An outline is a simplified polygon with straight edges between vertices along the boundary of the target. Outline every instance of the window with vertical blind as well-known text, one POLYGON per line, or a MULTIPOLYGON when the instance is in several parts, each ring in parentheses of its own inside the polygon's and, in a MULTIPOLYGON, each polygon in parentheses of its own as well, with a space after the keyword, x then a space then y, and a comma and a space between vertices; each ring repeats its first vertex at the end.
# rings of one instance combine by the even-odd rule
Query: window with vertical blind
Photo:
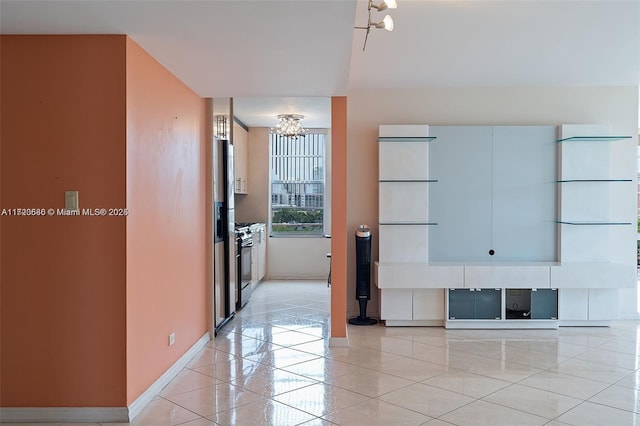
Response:
POLYGON ((271 236, 322 236, 324 227, 325 179, 325 148, 326 130, 307 130, 306 135, 297 138, 279 135, 275 133, 270 133, 271 189, 271 236))

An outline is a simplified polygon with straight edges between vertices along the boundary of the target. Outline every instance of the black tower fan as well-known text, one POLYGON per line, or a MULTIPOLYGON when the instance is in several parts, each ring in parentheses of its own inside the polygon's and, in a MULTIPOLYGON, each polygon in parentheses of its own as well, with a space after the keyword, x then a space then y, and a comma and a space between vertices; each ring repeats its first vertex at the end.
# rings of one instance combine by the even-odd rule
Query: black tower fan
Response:
POLYGON ((355 237, 356 241, 356 299, 359 301, 360 316, 349 319, 349 324, 360 325, 372 325, 378 322, 376 319, 366 317, 366 308, 368 300, 370 300, 370 282, 371 260, 371 229, 366 225, 359 225, 356 229, 355 237))

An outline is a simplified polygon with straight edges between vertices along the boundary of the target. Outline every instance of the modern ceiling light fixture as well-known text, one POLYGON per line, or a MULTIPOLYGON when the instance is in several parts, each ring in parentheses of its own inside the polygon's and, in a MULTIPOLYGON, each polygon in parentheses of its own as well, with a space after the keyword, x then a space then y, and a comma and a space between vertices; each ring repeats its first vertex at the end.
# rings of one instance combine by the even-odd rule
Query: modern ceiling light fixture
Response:
POLYGON ((278 125, 276 129, 277 134, 283 136, 292 137, 296 139, 301 136, 304 136, 306 131, 302 125, 301 120, 304 119, 304 116, 299 114, 278 114, 277 117, 279 121, 278 125))
POLYGON ((381 29, 385 29, 388 31, 392 31, 394 27, 393 19, 388 15, 385 16, 382 21, 378 22, 372 22, 371 15, 372 9, 376 9, 378 11, 383 11, 389 9, 397 9, 397 4, 396 0, 388 0, 384 1, 378 5, 374 4, 373 0, 369 0, 368 5, 368 19, 367 26, 355 26, 354 29, 362 29, 366 30, 366 33, 363 47, 363 51, 365 50, 369 33, 371 28, 381 29))

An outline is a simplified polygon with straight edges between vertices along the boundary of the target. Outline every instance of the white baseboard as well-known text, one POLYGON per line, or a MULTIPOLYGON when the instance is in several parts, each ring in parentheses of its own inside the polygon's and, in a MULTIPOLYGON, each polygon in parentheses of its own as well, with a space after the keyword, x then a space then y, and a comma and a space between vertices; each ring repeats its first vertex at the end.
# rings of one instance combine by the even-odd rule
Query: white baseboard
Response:
POLYGON ((181 357, 163 374, 148 388, 137 398, 129 405, 128 410, 129 421, 133 420, 160 392, 164 387, 180 373, 199 351, 203 349, 210 340, 210 333, 207 332, 181 357))
POLYGON ((562 327, 610 327, 612 322, 613 321, 607 320, 560 320, 558 324, 562 327))
POLYGON ((527 320, 445 320, 445 328, 450 329, 558 329, 560 323, 556 320, 540 320, 531 319, 527 320))
POLYGON ((208 331, 182 356, 128 407, 0 407, 0 423, 37 423, 41 422, 58 423, 125 423, 130 421, 141 412, 144 407, 155 398, 168 383, 179 374, 200 350, 204 348, 211 338, 208 331))
POLYGON ((388 327, 404 327, 408 326, 429 327, 440 327, 444 326, 444 320, 385 320, 384 325, 388 327))
POLYGON ((4 407, 0 409, 0 423, 38 423, 42 422, 55 423, 70 423, 93 422, 116 423, 124 423, 129 421, 128 412, 127 407, 4 407))

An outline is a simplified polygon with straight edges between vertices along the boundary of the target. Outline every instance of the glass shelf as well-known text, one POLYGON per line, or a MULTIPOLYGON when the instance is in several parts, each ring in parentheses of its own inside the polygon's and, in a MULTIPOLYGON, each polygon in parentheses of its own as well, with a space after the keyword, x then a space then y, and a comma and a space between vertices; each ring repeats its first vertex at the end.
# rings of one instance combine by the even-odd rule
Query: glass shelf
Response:
POLYGON ((588 226, 595 225, 610 226, 627 225, 632 225, 632 222, 616 222, 596 221, 556 221, 560 224, 571 225, 588 226))
POLYGON ((437 180, 423 179, 382 179, 384 180, 379 180, 380 183, 395 183, 399 182, 402 183, 409 182, 430 183, 435 183, 439 181, 437 180))
POLYGON ((379 137, 378 140, 380 142, 430 142, 436 139, 436 137, 379 137))
POLYGON ((555 181, 558 183, 581 182, 632 182, 632 179, 568 179, 566 180, 561 180, 555 181))
POLYGON ((379 225, 427 225, 431 226, 436 225, 438 225, 438 223, 428 222, 380 222, 379 225))
POLYGON ((555 140, 559 143, 566 142, 586 142, 590 141, 597 142, 606 142, 622 140, 631 138, 631 136, 574 136, 572 137, 555 140))

